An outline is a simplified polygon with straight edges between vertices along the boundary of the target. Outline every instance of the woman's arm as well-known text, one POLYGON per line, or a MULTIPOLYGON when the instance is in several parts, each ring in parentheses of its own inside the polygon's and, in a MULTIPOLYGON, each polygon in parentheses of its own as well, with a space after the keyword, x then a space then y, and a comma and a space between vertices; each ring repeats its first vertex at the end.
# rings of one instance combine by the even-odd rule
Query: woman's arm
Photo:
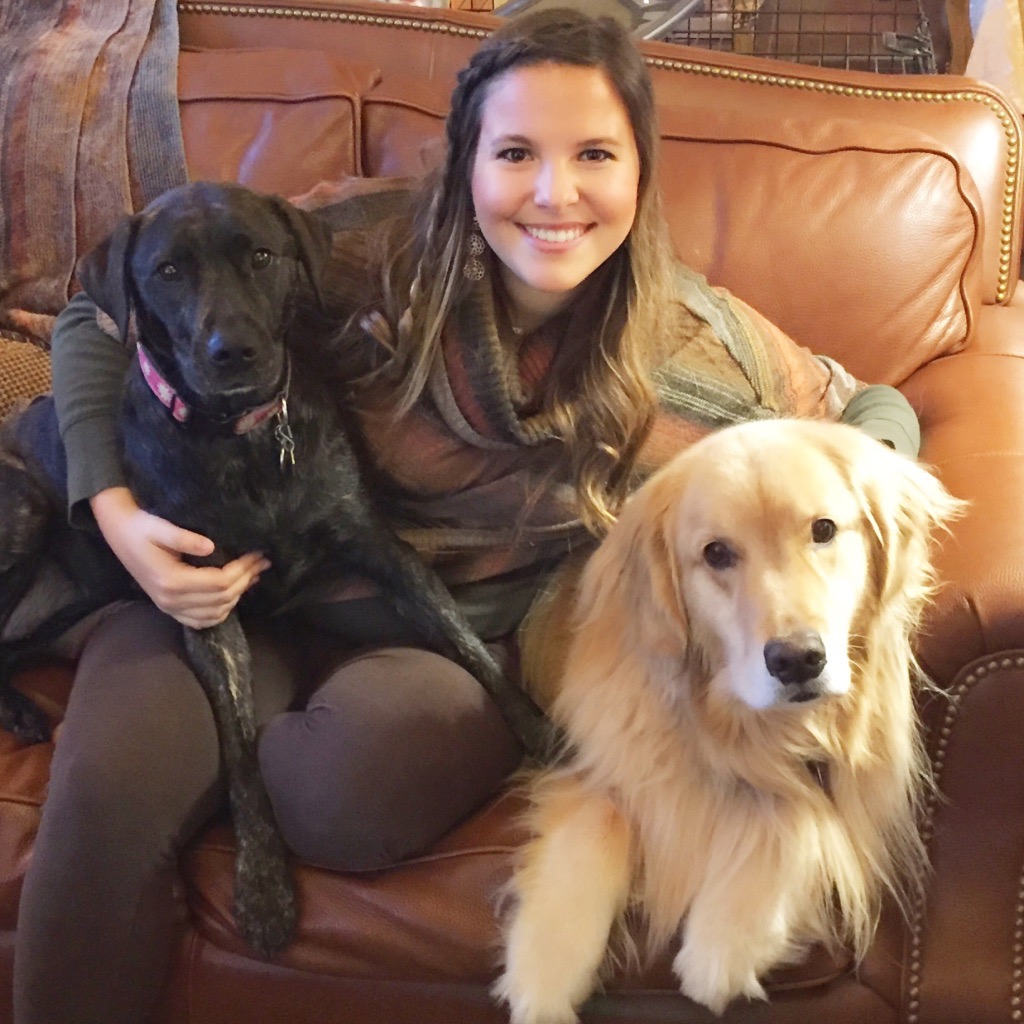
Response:
POLYGON ((109 487, 90 498, 91 508, 101 532, 114 553, 157 607, 184 625, 199 629, 215 625, 224 620, 247 590, 258 582, 259 574, 270 566, 269 561, 261 553, 248 553, 220 568, 194 566, 183 560, 185 555, 204 556, 213 552, 213 542, 206 537, 180 528, 139 508, 127 487, 109 487))
POLYGON ((873 438, 904 454, 914 458, 919 454, 921 440, 920 425, 916 414, 907 399, 895 388, 884 385, 862 386, 845 406, 840 417, 841 421, 856 426, 873 438))
POLYGON ((220 623, 269 564, 259 553, 247 554, 221 568, 191 566, 182 556, 208 556, 214 549, 213 541, 139 509, 126 485, 117 445, 117 415, 124 378, 131 359, 130 349, 98 327, 95 305, 83 293, 75 297, 57 319, 52 340, 54 400, 68 464, 69 517, 77 525, 96 523, 108 544, 145 592, 160 609, 189 627, 202 628, 220 623))
POLYGON ((775 350, 771 360, 783 368, 780 372, 801 383, 793 389, 794 415, 804 415, 818 413, 857 427, 875 439, 904 454, 914 458, 919 454, 921 437, 918 418, 908 400, 896 389, 887 385, 861 383, 834 359, 814 355, 744 304, 732 298, 734 304, 759 335, 764 345, 775 350))
POLYGON ((91 525, 89 499, 104 488, 124 486, 125 480, 118 453, 116 430, 116 419, 125 375, 131 359, 131 349, 100 329, 96 321, 97 307, 84 293, 78 293, 59 316, 54 328, 51 347, 54 401, 62 439, 67 456, 69 516, 74 525, 91 525))
POLYGON ((813 354, 739 299, 724 290, 710 287, 701 276, 681 267, 678 279, 681 300, 692 319, 686 328, 689 334, 657 376, 664 396, 677 411, 709 427, 764 416, 822 416, 855 425, 877 440, 915 458, 920 448, 920 429, 914 409, 900 392, 888 385, 867 385, 857 380, 833 359, 813 354))

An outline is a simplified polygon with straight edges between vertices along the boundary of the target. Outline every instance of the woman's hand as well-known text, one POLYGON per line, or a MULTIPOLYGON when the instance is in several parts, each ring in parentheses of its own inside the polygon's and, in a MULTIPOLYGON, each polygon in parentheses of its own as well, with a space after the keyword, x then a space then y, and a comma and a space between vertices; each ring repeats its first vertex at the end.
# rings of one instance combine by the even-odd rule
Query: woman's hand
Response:
POLYGON ((126 487, 113 487, 100 492, 89 501, 99 528, 114 553, 158 608, 184 625, 199 629, 216 625, 225 619, 245 592, 258 581, 259 574, 271 564, 259 553, 246 554, 220 568, 193 566, 183 560, 183 555, 206 556, 213 552, 214 544, 210 539, 182 528, 142 510, 126 487))

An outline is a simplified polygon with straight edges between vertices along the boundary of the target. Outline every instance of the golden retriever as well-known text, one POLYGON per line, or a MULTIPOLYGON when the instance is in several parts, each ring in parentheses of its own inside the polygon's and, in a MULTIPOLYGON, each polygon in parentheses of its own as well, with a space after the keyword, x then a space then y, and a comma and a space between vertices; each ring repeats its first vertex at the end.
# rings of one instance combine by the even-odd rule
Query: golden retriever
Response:
POLYGON ((761 978, 773 967, 797 961, 812 943, 846 944, 858 958, 866 952, 886 889, 902 902, 920 883, 926 861, 915 818, 927 773, 915 719, 911 638, 933 586, 930 537, 962 508, 927 470, 847 425, 781 419, 722 429, 681 454, 636 493, 579 578, 572 633, 550 712, 567 735, 566 760, 530 779, 529 840, 511 881, 504 933, 504 969, 494 993, 510 1005, 514 1024, 559 1024, 576 1020, 576 1009, 598 984, 613 932, 629 906, 639 910, 651 952, 681 941, 673 966, 683 993, 719 1014, 736 997, 765 998, 761 978))

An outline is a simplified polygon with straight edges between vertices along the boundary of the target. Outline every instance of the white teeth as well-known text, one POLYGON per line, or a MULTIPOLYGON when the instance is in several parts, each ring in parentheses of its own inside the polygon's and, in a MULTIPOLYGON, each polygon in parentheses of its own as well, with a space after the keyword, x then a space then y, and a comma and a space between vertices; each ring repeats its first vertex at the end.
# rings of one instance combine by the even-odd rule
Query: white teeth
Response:
POLYGON ((532 237, 544 242, 555 243, 565 243, 575 240, 583 235, 585 229, 579 227, 568 229, 548 229, 530 226, 524 226, 524 230, 532 237))

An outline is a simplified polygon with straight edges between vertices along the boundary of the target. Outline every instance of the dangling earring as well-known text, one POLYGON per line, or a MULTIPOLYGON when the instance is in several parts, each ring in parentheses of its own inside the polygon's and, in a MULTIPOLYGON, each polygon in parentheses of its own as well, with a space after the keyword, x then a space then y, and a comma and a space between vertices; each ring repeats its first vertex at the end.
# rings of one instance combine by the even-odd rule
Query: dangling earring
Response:
POLYGON ((467 239, 467 258, 463 267, 463 274, 468 280, 476 282, 481 280, 484 276, 485 272, 484 264, 480 257, 484 253, 486 246, 484 239, 480 233, 477 219, 474 215, 470 234, 467 239))

